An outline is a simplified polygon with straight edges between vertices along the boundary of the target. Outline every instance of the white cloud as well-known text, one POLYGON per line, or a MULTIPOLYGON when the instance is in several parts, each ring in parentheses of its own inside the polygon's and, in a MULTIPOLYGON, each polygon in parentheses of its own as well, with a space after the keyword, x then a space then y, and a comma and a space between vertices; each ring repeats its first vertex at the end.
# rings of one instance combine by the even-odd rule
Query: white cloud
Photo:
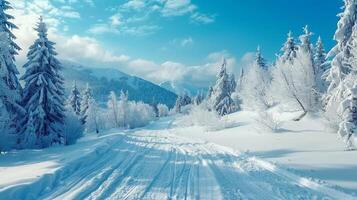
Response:
POLYGON ((200 24, 207 24, 214 23, 215 21, 215 16, 211 16, 204 14, 196 12, 197 13, 192 14, 191 17, 190 16, 192 22, 200 24))
MULTIPOLYGON (((68 6, 58 10, 49 0, 36 0, 36 3, 24 3, 20 0, 16 0, 15 6, 20 9, 16 9, 11 12, 15 17, 14 22, 20 29, 13 31, 18 38, 17 42, 23 49, 17 59, 21 63, 25 62, 28 48, 37 37, 36 33, 33 28, 38 20, 39 15, 47 11, 53 11, 45 19, 49 26, 49 39, 56 42, 56 48, 60 58, 74 61, 95 67, 107 67, 111 66, 130 74, 138 76, 156 83, 160 83, 170 81, 177 83, 185 83, 189 82, 193 87, 202 88, 207 87, 214 79, 223 57, 227 58, 229 66, 229 70, 234 71, 236 64, 235 58, 230 55, 225 51, 213 53, 208 56, 206 61, 202 64, 194 66, 188 66, 182 63, 167 61, 160 63, 145 59, 139 58, 132 58, 126 55, 112 52, 103 46, 95 38, 91 37, 77 35, 67 36, 62 34, 62 28, 67 29, 61 18, 57 17, 60 12, 65 12, 72 9, 68 6)), ((159 28, 153 25, 146 25, 139 27, 125 27, 121 22, 120 16, 116 19, 112 18, 110 23, 112 27, 118 26, 122 28, 121 31, 134 34, 142 34, 159 28)), ((178 40, 180 45, 185 46, 192 44, 195 41, 190 37, 178 40)), ((102 25, 101 30, 99 25, 97 31, 108 31, 104 29, 109 28, 102 25)), ((18 68, 22 71, 22 66, 18 68)), ((70 16, 61 16, 67 18, 70 16)))
POLYGON ((87 31, 94 34, 113 33, 118 34, 147 35, 151 34, 160 29, 159 25, 154 24, 154 21, 149 21, 151 16, 160 16, 164 18, 184 16, 186 15, 190 17, 190 21, 196 24, 209 24, 215 22, 215 16, 205 14, 198 12, 198 6, 192 3, 191 0, 126 0, 126 2, 120 5, 118 9, 114 8, 108 9, 111 11, 116 11, 117 13, 108 18, 108 20, 104 23, 96 24, 87 31))
POLYGON ((197 9, 197 6, 191 3, 191 0, 166 0, 162 8, 161 12, 163 16, 180 16, 184 15, 188 13, 191 13, 197 9))
POLYGON ((116 14, 110 17, 112 27, 113 26, 120 26, 118 25, 122 24, 121 15, 120 14, 116 14))
POLYGON ((192 45, 194 43, 194 39, 193 41, 192 37, 187 37, 189 38, 184 38, 181 42, 181 46, 184 47, 192 45))

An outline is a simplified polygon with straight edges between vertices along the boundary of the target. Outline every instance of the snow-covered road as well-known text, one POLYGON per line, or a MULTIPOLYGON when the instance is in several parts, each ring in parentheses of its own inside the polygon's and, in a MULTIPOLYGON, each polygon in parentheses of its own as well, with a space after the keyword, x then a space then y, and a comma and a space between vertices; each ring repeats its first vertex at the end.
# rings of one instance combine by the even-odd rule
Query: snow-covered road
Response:
POLYGON ((91 153, 81 156, 66 163, 51 172, 41 176, 33 181, 23 184, 15 184, 0 189, 0 199, 119 199, 151 199, 155 200, 168 199, 210 199, 214 200, 225 199, 265 199, 269 200, 278 199, 356 199, 354 197, 312 181, 308 179, 299 177, 279 168, 272 164, 213 144, 181 137, 176 134, 174 128, 168 129, 170 122, 169 120, 156 123, 147 128, 139 130, 123 135, 110 136, 109 139, 101 141, 103 145, 96 146, 91 153))

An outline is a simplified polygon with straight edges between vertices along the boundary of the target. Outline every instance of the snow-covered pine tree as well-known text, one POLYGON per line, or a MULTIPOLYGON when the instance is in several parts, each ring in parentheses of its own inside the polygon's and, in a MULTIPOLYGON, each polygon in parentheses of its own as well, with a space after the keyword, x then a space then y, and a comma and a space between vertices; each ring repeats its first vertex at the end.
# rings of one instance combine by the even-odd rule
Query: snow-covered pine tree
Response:
POLYGON ((76 82, 74 82, 72 88, 70 95, 68 99, 68 105, 77 116, 80 116, 81 114, 81 102, 82 100, 81 95, 78 89, 76 82))
POLYGON ((341 114, 337 112, 340 104, 346 96, 346 84, 349 85, 356 78, 350 75, 351 64, 350 61, 354 58, 351 58, 351 50, 348 44, 351 40, 354 30, 356 30, 357 14, 357 0, 345 0, 343 5, 344 11, 339 14, 340 19, 337 25, 337 29, 335 33, 334 38, 337 43, 337 45, 328 53, 327 57, 333 57, 331 62, 331 66, 325 79, 330 83, 328 87, 326 95, 324 97, 324 104, 326 116, 330 121, 333 125, 338 126, 341 120, 341 114))
POLYGON ((11 57, 14 62, 15 58, 15 55, 17 55, 19 50, 21 50, 21 48, 15 43, 16 37, 12 32, 12 30, 17 29, 19 28, 9 20, 14 20, 14 17, 6 12, 7 11, 13 9, 10 4, 9 1, 5 0, 0 0, 0 31, 3 32, 7 33, 8 39, 10 40, 9 44, 10 48, 10 54, 13 56, 11 57))
POLYGON ((90 101, 93 97, 91 89, 88 83, 86 84, 86 88, 82 96, 81 107, 81 118, 82 124, 85 124, 88 116, 88 110, 90 106, 90 101))
POLYGON ((294 38, 291 31, 290 31, 287 36, 288 36, 286 41, 283 46, 281 50, 282 52, 282 56, 279 58, 281 58, 283 62, 290 61, 290 62, 294 60, 296 57, 297 47, 295 43, 294 38))
POLYGON ((341 102, 340 109, 343 114, 343 119, 339 126, 338 134, 343 138, 346 143, 346 149, 348 150, 352 150, 356 147, 355 146, 353 142, 355 135, 357 132, 357 84, 354 84, 354 86, 347 89, 349 95, 345 100, 341 102))
POLYGON ((19 105, 21 100, 21 95, 22 89, 18 79, 19 72, 18 71, 15 64, 15 56, 20 48, 15 42, 16 37, 12 32, 13 29, 17 29, 17 26, 10 21, 15 18, 6 12, 12 8, 9 2, 5 0, 0 0, 0 53, 1 64, 0 69, 0 90, 1 98, 4 104, 9 115, 9 127, 5 130, 0 130, 2 132, 14 132, 17 125, 19 124, 13 124, 16 120, 21 118, 25 113, 24 109, 19 105))
POLYGON ((253 109, 264 110, 270 107, 270 99, 268 96, 268 89, 270 84, 271 78, 270 72, 268 70, 268 66, 265 60, 262 55, 260 47, 258 46, 256 56, 254 62, 250 66, 246 75, 244 78, 244 83, 241 89, 241 97, 244 105, 248 108, 253 109))
POLYGON ((211 109, 216 111, 219 115, 223 116, 232 113, 236 111, 236 106, 234 102, 231 97, 233 91, 232 90, 230 78, 226 68, 227 64, 226 59, 224 59, 217 77, 218 78, 214 87, 213 88, 212 94, 210 100, 209 99, 211 109))
POLYGON ((314 57, 314 61, 316 76, 316 83, 318 91, 318 92, 323 93, 325 93, 327 89, 327 84, 324 77, 325 74, 328 69, 329 65, 327 62, 326 57, 326 53, 324 47, 324 45, 320 36, 319 36, 315 46, 314 57))
POLYGON ((55 43, 48 40, 47 33, 47 28, 41 17, 40 20, 35 29, 38 33, 38 39, 35 40, 34 44, 30 46, 27 56, 28 60, 24 67, 26 70, 25 74, 21 78, 25 83, 22 102, 27 114, 22 121, 21 124, 23 128, 20 131, 21 136, 19 142, 21 147, 26 148, 44 148, 52 145, 53 144, 65 144, 66 142, 63 136, 63 125, 65 116, 63 86, 63 78, 60 72, 62 68, 61 64, 55 57, 57 54, 54 47, 55 43), (36 138, 29 139, 29 137, 34 137, 36 138), (36 141, 30 143, 27 141, 36 141), (33 132, 37 133, 34 136, 33 132))
MULTIPOLYGON (((268 66, 266 62, 266 61, 262 55, 261 48, 262 47, 258 46, 257 49, 255 61, 256 65, 260 67, 263 70, 268 71, 268 66)), ((242 73, 243 75, 243 70, 242 73)))
POLYGON ((307 25, 303 29, 303 34, 299 36, 300 42, 297 53, 297 59, 294 60, 295 64, 301 62, 301 59, 308 59, 300 66, 305 69, 300 69, 302 70, 306 73, 305 78, 307 83, 308 82, 312 86, 311 90, 313 90, 308 94, 312 96, 307 98, 309 98, 311 102, 309 103, 311 111, 312 110, 317 110, 317 106, 321 104, 317 103, 320 102, 321 97, 317 85, 316 81, 318 80, 317 73, 313 57, 314 56, 313 51, 313 46, 311 42, 311 38, 312 34, 309 30, 307 25))
POLYGON ((21 88, 19 84, 18 79, 16 76, 17 72, 16 67, 11 57, 8 34, 4 32, 0 32, 0 99, 4 106, 2 112, 6 113, 7 119, 3 119, 7 121, 4 125, 7 125, 0 129, 1 134, 12 133, 16 132, 16 127, 19 124, 15 124, 16 120, 22 117, 25 113, 24 109, 20 106, 21 96, 21 88))

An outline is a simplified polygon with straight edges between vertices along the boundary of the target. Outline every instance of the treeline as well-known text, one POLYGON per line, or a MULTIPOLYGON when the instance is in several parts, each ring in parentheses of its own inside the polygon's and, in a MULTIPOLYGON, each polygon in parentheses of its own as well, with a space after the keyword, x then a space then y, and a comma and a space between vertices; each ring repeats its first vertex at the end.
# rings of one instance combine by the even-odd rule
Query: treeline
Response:
POLYGON ((15 18, 6 12, 12 8, 8 1, 4 0, 0 2, 0 108, 0 152, 14 148, 44 148, 56 145, 69 145, 74 143, 86 132, 100 133, 101 131, 113 128, 133 128, 147 125, 152 120, 159 116, 165 116, 169 113, 167 106, 161 104, 153 106, 139 102, 128 101, 128 94, 122 92, 118 100, 113 91, 109 98, 108 106, 104 109, 98 106, 93 96, 89 84, 82 93, 75 82, 68 98, 66 97, 64 86, 65 80, 61 73, 62 65, 56 57, 55 43, 49 40, 46 25, 41 17, 35 28, 37 38, 30 47, 27 54, 27 60, 24 65, 25 73, 20 78, 15 61, 15 57, 21 49, 15 42, 16 37, 11 30, 19 28, 10 21, 15 18), (22 87, 20 80, 24 83, 22 87))
MULTIPOLYGON (((195 105, 203 103, 203 108, 216 111, 221 116, 243 109, 258 111, 263 118, 270 118, 266 111, 278 105, 286 111, 295 111, 300 110, 301 114, 293 120, 300 121, 308 113, 326 118, 329 122, 330 126, 336 130, 345 142, 347 150, 355 149, 354 138, 357 131, 357 20, 357 0, 344 1, 343 12, 339 14, 340 18, 334 38, 338 44, 326 54, 321 37, 318 37, 315 46, 312 42, 312 35, 307 26, 303 28, 303 32, 298 38, 298 43, 293 36, 292 32, 288 32, 288 37, 276 59, 271 65, 263 57, 259 46, 254 61, 248 66, 243 66, 239 79, 235 80, 233 75, 229 75, 226 71, 226 63, 225 60, 217 76, 218 78, 215 85, 209 88, 208 93, 203 99, 201 93, 194 99, 199 99, 198 104, 195 100, 195 105)), ((193 102, 185 93, 178 100, 176 106, 182 113, 181 107, 193 102)), ((264 119, 266 123, 276 123, 272 120, 264 119)), ((271 127, 276 127, 272 124, 271 127)))

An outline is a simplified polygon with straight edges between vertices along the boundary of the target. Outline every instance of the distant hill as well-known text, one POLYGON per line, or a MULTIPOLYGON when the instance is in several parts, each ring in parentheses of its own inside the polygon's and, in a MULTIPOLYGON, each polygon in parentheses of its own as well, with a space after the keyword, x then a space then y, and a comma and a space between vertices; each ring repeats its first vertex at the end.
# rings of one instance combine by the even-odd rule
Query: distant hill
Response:
POLYGON ((69 92, 75 80, 80 89, 84 89, 87 82, 89 83, 93 91, 95 98, 102 106, 106 104, 110 91, 114 91, 118 96, 121 90, 129 92, 129 100, 142 101, 149 104, 154 104, 161 103, 166 105, 171 108, 174 106, 177 96, 174 92, 168 90, 155 84, 138 77, 132 76, 122 72, 119 70, 111 68, 97 68, 87 67, 66 61, 62 61, 63 67, 63 74, 66 80, 66 91, 69 92))

